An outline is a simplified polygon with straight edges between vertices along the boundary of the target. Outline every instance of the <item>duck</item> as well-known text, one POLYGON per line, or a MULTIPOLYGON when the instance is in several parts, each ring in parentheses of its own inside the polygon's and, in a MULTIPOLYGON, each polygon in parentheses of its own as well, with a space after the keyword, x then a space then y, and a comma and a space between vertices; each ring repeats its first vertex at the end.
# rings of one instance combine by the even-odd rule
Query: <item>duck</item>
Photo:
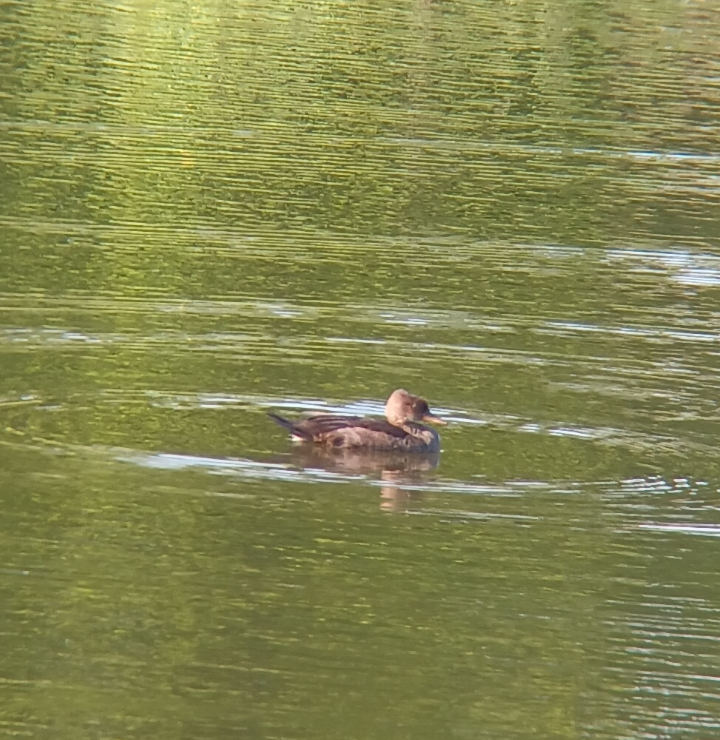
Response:
POLYGON ((327 448, 375 451, 392 451, 434 453, 440 452, 440 437, 437 431, 418 422, 426 421, 444 426, 448 423, 431 413, 426 400, 403 389, 396 389, 388 398, 385 407, 386 420, 353 416, 345 416, 321 413, 308 416, 294 422, 269 411, 268 416, 275 422, 289 431, 293 440, 320 445, 327 448))

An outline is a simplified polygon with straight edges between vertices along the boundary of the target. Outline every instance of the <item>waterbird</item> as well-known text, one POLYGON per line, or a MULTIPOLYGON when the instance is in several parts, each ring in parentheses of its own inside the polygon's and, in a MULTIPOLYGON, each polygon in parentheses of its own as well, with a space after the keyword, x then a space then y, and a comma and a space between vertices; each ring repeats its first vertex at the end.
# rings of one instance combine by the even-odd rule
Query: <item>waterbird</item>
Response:
POLYGON ((269 411, 268 416, 281 426, 289 431, 293 440, 321 445, 331 448, 382 451, 406 451, 430 453, 440 452, 440 436, 435 430, 418 422, 425 421, 443 425, 448 423, 431 414, 427 401, 422 397, 413 395, 403 389, 397 389, 389 397, 385 406, 385 420, 355 416, 345 416, 321 413, 308 416, 297 421, 292 421, 269 411))

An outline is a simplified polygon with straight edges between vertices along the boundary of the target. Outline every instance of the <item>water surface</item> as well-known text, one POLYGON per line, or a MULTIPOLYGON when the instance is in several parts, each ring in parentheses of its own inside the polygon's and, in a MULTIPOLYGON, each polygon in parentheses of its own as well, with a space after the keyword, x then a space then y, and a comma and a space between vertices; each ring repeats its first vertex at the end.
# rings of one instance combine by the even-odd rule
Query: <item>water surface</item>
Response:
POLYGON ((415 2, 393 3, 102 3, 53 1, 0 7, 0 587, 0 734, 14 737, 521 738, 716 737, 720 728, 718 554, 720 299, 719 186, 720 14, 713 4, 415 2), (423 394, 447 421, 439 460, 341 458, 295 450, 264 414, 319 410, 377 414, 396 386, 423 394))

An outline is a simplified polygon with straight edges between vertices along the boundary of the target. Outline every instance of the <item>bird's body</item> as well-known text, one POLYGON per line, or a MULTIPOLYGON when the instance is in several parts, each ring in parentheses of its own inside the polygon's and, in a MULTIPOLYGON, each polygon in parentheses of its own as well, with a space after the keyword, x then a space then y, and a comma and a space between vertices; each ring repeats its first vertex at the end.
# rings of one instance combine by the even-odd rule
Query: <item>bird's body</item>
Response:
POLYGON ((332 448, 350 448, 359 450, 436 452, 440 451, 440 437, 436 431, 418 422, 422 420, 445 424, 442 420, 432 416, 425 399, 409 394, 406 390, 398 389, 389 397, 385 408, 386 420, 359 417, 324 414, 313 415, 297 421, 291 421, 273 413, 268 414, 275 422, 287 429, 295 440, 322 445, 332 448))

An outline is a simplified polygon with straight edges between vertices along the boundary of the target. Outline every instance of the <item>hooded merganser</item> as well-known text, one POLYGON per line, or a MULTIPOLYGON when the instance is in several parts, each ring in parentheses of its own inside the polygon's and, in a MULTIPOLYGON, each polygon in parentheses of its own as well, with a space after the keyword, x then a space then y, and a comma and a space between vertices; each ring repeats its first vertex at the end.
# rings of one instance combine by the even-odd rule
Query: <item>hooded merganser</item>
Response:
POLYGON ((388 450, 426 452, 440 452, 440 437, 436 431, 417 422, 427 421, 442 425, 448 423, 431 414, 427 401, 421 397, 412 395, 402 388, 393 392, 386 402, 385 411, 386 420, 327 414, 315 414, 297 421, 291 421, 273 413, 268 414, 276 423, 290 431, 294 440, 324 445, 331 448, 348 448, 372 450, 388 450))

